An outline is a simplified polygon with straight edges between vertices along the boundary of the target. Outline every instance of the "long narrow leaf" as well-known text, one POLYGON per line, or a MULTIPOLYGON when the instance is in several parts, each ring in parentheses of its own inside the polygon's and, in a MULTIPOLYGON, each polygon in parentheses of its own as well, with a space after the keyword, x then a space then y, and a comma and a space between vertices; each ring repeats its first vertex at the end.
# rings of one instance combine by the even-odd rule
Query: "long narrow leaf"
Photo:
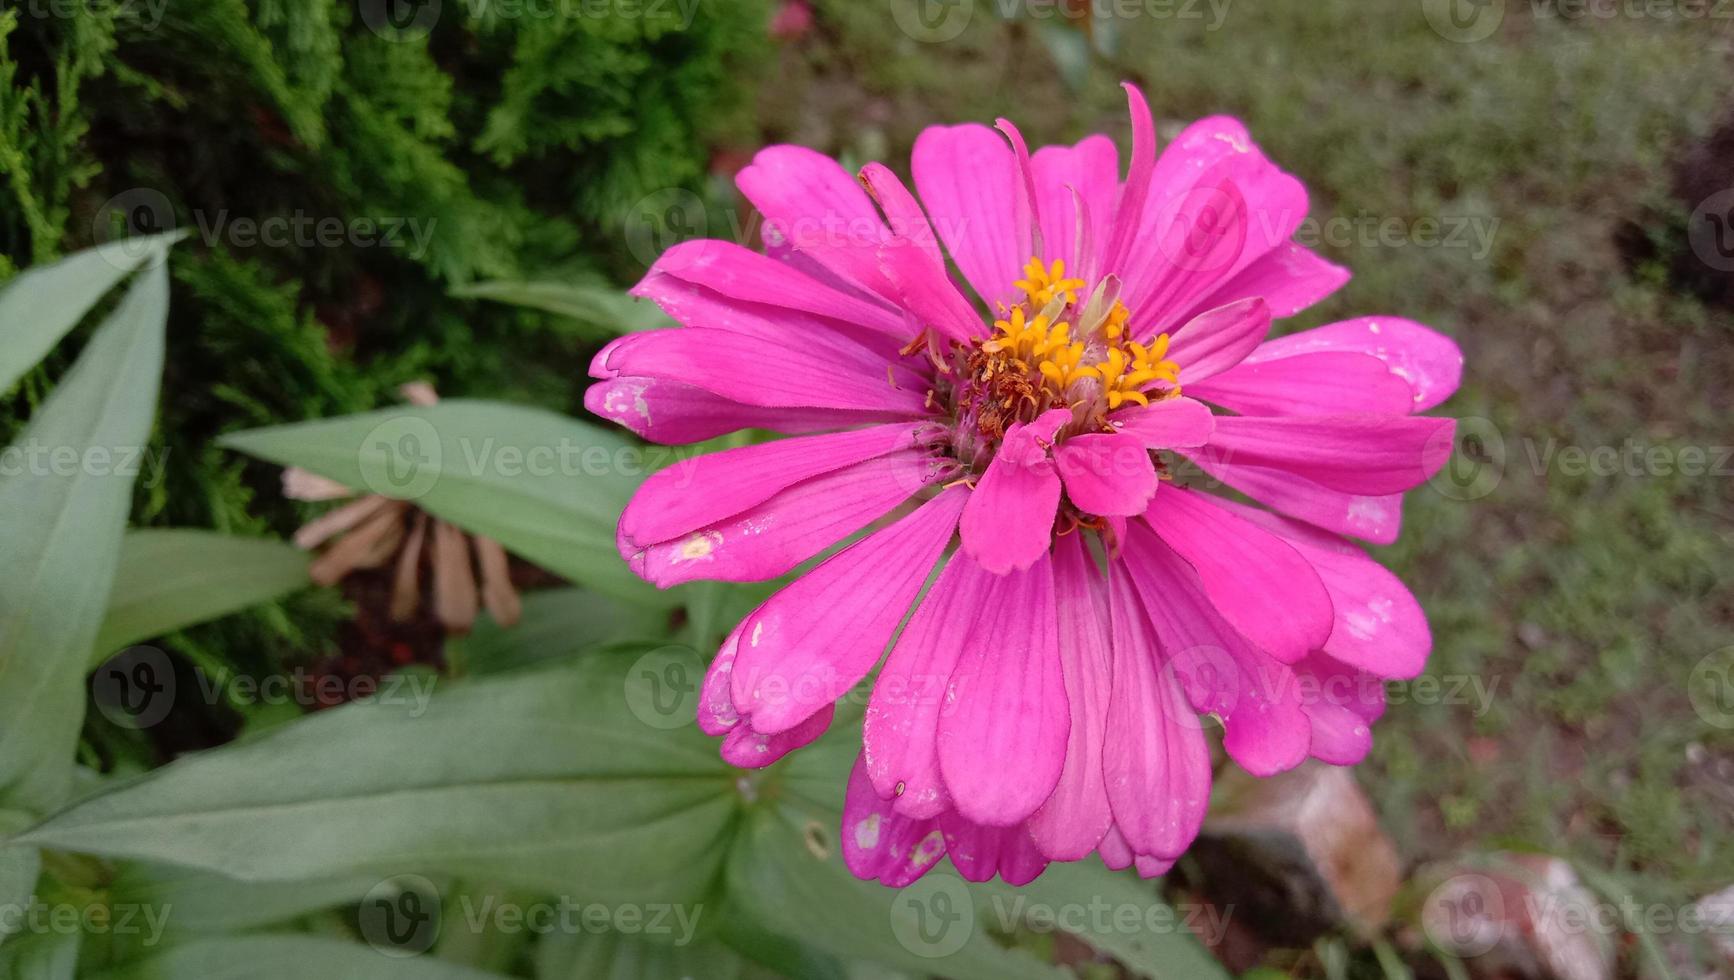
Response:
POLYGON ((290 545, 276 540, 242 538, 199 530, 135 530, 124 537, 111 601, 92 655, 96 663, 128 645, 214 619, 271 600, 308 585, 306 554, 290 545))
POLYGON ((620 598, 663 604, 671 601, 634 576, 618 556, 614 527, 634 488, 647 473, 674 460, 671 450, 641 448, 600 427, 541 410, 493 402, 450 400, 426 407, 410 406, 328 420, 254 430, 225 437, 224 445, 285 466, 298 466, 362 491, 404 499, 467 530, 494 538, 509 550, 575 582, 620 598))
POLYGON ((465 682, 448 693, 410 684, 439 682, 427 674, 381 690, 377 699, 304 718, 267 735, 186 758, 72 805, 16 839, 21 844, 194 867, 248 882, 310 881, 355 875, 444 874, 488 880, 592 902, 700 901, 715 879, 738 804, 732 778, 706 739, 690 727, 671 730, 636 717, 626 694, 642 650, 594 653, 562 667, 465 682))
POLYGON ((26 270, 0 288, 0 393, 7 390, 39 361, 120 281, 141 266, 159 259, 184 232, 112 242, 83 251, 51 264, 26 270))
POLYGON ((168 292, 167 270, 159 264, 143 272, 33 418, 14 449, 13 466, 0 476, 0 631, 0 785, 0 804, 41 812, 60 803, 70 791, 74 751, 82 721, 84 672, 109 598, 139 460, 149 435, 162 371, 168 292))

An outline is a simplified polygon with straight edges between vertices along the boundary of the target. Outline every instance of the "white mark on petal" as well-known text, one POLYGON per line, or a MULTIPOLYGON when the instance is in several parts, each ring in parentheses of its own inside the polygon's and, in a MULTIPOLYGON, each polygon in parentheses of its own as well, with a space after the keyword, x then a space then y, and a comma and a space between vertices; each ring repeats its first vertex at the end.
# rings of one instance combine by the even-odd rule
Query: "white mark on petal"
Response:
POLYGON ((881 815, 873 814, 856 824, 855 841, 858 848, 865 850, 870 850, 877 847, 880 837, 881 815))

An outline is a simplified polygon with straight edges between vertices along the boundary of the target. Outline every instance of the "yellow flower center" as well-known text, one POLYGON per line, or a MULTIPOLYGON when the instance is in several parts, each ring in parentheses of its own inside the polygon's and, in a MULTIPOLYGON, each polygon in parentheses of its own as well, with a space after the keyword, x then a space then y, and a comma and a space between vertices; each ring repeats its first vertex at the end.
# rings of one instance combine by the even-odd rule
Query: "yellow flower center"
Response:
POLYGON ((1032 258, 1024 268, 1025 278, 1014 283, 1027 297, 994 323, 995 335, 981 345, 985 353, 1004 356, 1025 372, 1035 372, 1055 403, 1072 404, 1079 398, 1101 396, 1111 411, 1128 401, 1147 406, 1153 393, 1160 399, 1179 394, 1178 364, 1165 358, 1171 338, 1164 332, 1147 346, 1127 337, 1130 312, 1118 299, 1093 328, 1095 336, 1074 338, 1072 321, 1085 312, 1078 304, 1078 293, 1086 284, 1082 279, 1066 278, 1064 262, 1056 259, 1046 268, 1039 258, 1032 258))

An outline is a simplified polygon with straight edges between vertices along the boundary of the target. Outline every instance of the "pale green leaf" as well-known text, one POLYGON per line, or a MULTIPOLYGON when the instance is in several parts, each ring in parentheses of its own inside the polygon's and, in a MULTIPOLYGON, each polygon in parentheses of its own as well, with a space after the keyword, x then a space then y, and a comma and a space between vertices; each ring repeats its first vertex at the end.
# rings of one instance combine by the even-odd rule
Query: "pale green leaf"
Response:
POLYGON ((1152 883, 1144 882, 1127 872, 1112 872, 1093 856, 1084 862, 1054 863, 1036 880, 1018 889, 998 882, 978 887, 978 903, 985 898, 995 928, 1005 932, 1018 927, 1042 932, 1065 931, 1110 955, 1139 976, 1160 980, 1211 980, 1230 976, 1187 927, 1205 930, 1221 926, 1167 905, 1152 883))
POLYGON ((303 980, 309 977, 378 980, 503 980, 500 976, 425 956, 413 957, 388 956, 365 945, 312 936, 292 935, 256 935, 241 937, 206 939, 173 946, 159 953, 92 975, 94 980, 303 980))
POLYGON ((538 944, 536 958, 536 980, 700 980, 737 980, 741 975, 744 963, 737 954, 714 940, 663 943, 612 933, 563 932, 551 933, 538 944))
POLYGON ((768 930, 848 960, 871 960, 901 969, 964 980, 1053 980, 1067 974, 1028 955, 998 945, 989 932, 984 905, 973 896, 977 893, 942 865, 915 886, 923 891, 905 893, 856 878, 843 864, 837 848, 837 812, 792 800, 756 811, 743 830, 728 863, 727 894, 735 912, 747 916, 768 930))
POLYGON ((223 444, 285 466, 298 466, 359 490, 406 500, 469 531, 495 538, 508 550, 577 583, 623 598, 659 604, 674 602, 633 575, 618 555, 614 526, 642 477, 674 461, 673 449, 637 446, 610 430, 541 410, 493 402, 450 400, 427 407, 408 406, 335 419, 255 430, 226 436, 223 444))
POLYGON ((72 980, 76 975, 81 937, 77 932, 61 931, 42 931, 20 936, 0 950, 0 976, 10 980, 72 980))
POLYGON ((357 902, 380 880, 374 875, 300 882, 247 883, 206 871, 183 867, 128 862, 121 865, 108 889, 111 905, 172 909, 167 925, 175 933, 239 932, 272 925, 320 910, 357 902))
POLYGON ((128 645, 221 617, 279 597, 308 584, 306 555, 292 546, 276 540, 244 538, 197 530, 137 530, 127 533, 123 541, 111 601, 92 655, 95 664, 128 645))
POLYGON ((447 874, 600 902, 699 901, 713 882, 738 808, 733 775, 718 759, 713 745, 689 725, 671 729, 659 719, 640 720, 625 695, 641 650, 598 652, 552 668, 463 682, 423 702, 424 691, 383 688, 377 700, 320 713, 258 737, 190 757, 78 802, 18 838, 24 844, 200 868, 245 881, 308 881, 356 875, 447 874))
POLYGON ((453 296, 484 299, 541 310, 576 320, 588 327, 599 337, 678 326, 651 301, 639 299, 604 285, 568 282, 498 280, 463 285, 451 291, 453 296))
POLYGON ((16 445, 23 453, 0 481, 0 646, 0 802, 41 812, 61 802, 70 790, 73 755, 82 721, 84 672, 108 601, 138 463, 149 436, 161 376, 168 297, 168 273, 160 262, 141 274, 33 418, 16 445))
MULTIPOLYGON (((0 909, 24 907, 34 893, 40 872, 39 852, 34 848, 18 846, 0 846, 0 909)), ((31 821, 29 815, 14 811, 0 811, 0 839, 8 836, 28 826, 31 821)), ((0 921, 0 943, 4 943, 10 934, 5 930, 14 922, 0 921)))
POLYGON ((494 674, 568 656, 613 643, 632 640, 651 641, 667 631, 668 612, 636 604, 627 604, 587 590, 573 588, 538 591, 524 597, 521 620, 512 627, 503 627, 484 615, 469 636, 447 640, 447 661, 462 664, 466 675, 494 674))
POLYGON ((184 231, 155 236, 114 241, 75 254, 54 263, 25 270, 0 288, 0 394, 6 391, 43 358, 93 308, 96 303, 132 271, 161 258, 184 231))

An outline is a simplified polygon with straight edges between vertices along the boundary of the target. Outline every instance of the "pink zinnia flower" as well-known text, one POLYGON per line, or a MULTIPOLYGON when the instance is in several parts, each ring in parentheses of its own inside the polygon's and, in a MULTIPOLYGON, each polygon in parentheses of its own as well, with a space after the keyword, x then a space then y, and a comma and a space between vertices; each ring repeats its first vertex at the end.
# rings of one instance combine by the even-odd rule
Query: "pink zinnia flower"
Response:
POLYGON ((1313 756, 1335 765, 1359 762, 1384 704, 1382 680, 1418 675, 1431 645, 1423 610, 1397 579, 1340 535, 1386 544, 1397 536, 1402 493, 1431 477, 1450 453, 1452 420, 1417 416, 1456 389, 1462 358, 1451 340, 1405 319, 1366 317, 1266 341, 1272 318, 1291 315, 1335 291, 1349 275, 1291 240, 1308 207, 1304 186, 1269 162, 1237 120, 1215 117, 1191 125, 1159 156, 1146 100, 1129 85, 1134 151, 1123 181, 1114 144, 1103 135, 1030 153, 1012 123, 928 128, 915 143, 912 168, 919 199, 879 163, 853 178, 831 159, 795 145, 765 148, 737 181, 766 220, 767 255, 715 240, 670 248, 637 288, 685 327, 619 338, 596 357, 587 406, 655 442, 687 443, 750 427, 797 437, 715 453, 650 478, 621 518, 619 550, 641 576, 662 587, 696 579, 769 580, 866 530, 756 609, 726 640, 707 676, 698 722, 736 766, 762 767, 820 736, 840 699, 880 664, 843 815, 843 855, 857 875, 905 886, 947 853, 965 877, 1027 883, 1050 862, 1100 853, 1110 866, 1161 874, 1196 836, 1208 803, 1212 763, 1200 714, 1220 719, 1226 754, 1254 775, 1271 775, 1313 756), (1182 456, 1217 480, 1272 510, 1234 503, 1172 479, 1182 456), (985 317, 948 272, 947 255, 991 314, 985 317))

